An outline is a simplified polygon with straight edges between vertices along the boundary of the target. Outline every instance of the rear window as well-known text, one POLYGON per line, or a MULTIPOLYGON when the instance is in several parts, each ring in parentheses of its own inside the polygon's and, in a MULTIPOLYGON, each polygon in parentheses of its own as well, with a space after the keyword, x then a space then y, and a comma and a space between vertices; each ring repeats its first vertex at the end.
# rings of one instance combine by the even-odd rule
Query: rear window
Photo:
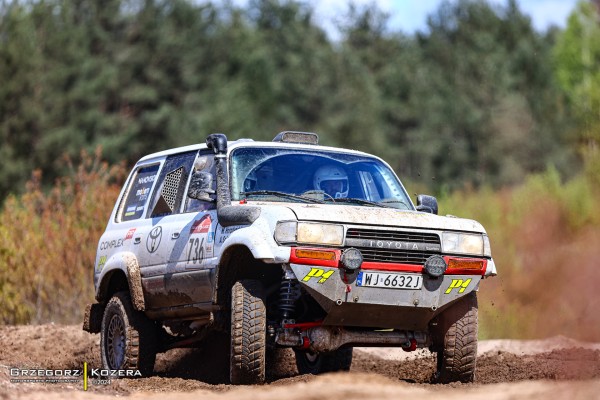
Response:
POLYGON ((155 164, 153 165, 139 168, 136 173, 134 178, 130 184, 131 186, 128 192, 124 206, 122 209, 121 221, 128 221, 138 219, 143 215, 153 185, 156 179, 159 168, 159 164, 155 164))

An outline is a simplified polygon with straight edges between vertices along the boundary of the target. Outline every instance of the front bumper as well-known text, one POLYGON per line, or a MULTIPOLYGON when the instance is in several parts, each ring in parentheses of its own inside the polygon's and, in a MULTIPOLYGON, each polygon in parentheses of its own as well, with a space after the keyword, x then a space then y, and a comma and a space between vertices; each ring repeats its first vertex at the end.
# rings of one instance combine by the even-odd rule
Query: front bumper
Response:
POLYGON ((417 290, 384 288, 358 286, 356 280, 344 280, 343 269, 333 267, 315 266, 291 263, 292 270, 303 287, 320 305, 326 313, 323 325, 348 326, 378 328, 390 328, 414 331, 426 331, 431 320, 453 302, 477 289, 482 276, 478 275, 445 275, 435 279, 423 273, 423 287, 417 290), (315 271, 316 268, 324 272, 315 271))

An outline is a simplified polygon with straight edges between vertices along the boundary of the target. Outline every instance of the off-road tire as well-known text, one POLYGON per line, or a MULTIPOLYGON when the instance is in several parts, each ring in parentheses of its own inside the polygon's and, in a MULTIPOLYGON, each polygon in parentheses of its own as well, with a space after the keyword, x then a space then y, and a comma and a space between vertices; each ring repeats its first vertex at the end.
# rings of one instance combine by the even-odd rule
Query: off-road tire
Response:
POLYGON ((443 313, 439 321, 440 337, 443 341, 443 347, 437 351, 437 371, 434 381, 440 383, 461 382, 466 383, 474 381, 476 364, 478 333, 478 308, 476 292, 471 292, 443 313))
POLYGON ((297 350, 295 350, 296 365, 299 373, 302 374, 311 374, 315 375, 328 372, 349 371, 352 363, 353 352, 353 348, 349 347, 336 350, 331 352, 316 354, 312 354, 308 352, 297 350))
POLYGON ((152 374, 156 357, 157 345, 157 329, 155 323, 147 318, 144 313, 133 309, 129 292, 123 291, 114 294, 107 304, 102 319, 100 344, 102 365, 104 369, 119 370, 139 370, 144 377, 152 374))
POLYGON ((258 280, 240 280, 233 285, 231 295, 231 343, 230 366, 230 380, 232 384, 262 384, 265 380, 266 350, 266 310, 263 284, 258 280))

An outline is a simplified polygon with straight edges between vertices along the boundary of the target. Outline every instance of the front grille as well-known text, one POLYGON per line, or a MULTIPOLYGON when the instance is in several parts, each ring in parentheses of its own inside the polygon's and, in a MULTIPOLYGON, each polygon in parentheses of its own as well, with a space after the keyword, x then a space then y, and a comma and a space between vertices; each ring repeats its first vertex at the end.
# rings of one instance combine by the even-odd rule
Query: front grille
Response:
POLYGON ((346 246, 359 249, 362 252, 364 260, 369 262, 396 263, 423 265, 427 259, 434 254, 441 254, 441 244, 439 235, 433 233, 411 232, 392 231, 351 228, 346 232, 346 246))
POLYGON ((431 233, 411 232, 389 231, 351 228, 347 230, 346 238, 361 239, 367 239, 395 241, 417 242, 424 243, 436 244, 440 245, 439 235, 431 233))

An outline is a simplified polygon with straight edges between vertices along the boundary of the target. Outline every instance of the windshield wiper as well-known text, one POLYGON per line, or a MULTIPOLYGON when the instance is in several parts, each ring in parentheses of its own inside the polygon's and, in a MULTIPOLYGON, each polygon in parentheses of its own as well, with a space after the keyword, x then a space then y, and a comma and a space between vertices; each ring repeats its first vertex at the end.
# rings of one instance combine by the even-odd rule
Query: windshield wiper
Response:
POLYGON ((256 191, 240 192, 240 194, 246 197, 251 196, 276 196, 291 199, 299 200, 311 203, 322 203, 324 201, 313 198, 311 198, 284 192, 269 190, 258 190, 256 191))
POLYGON ((348 203, 378 207, 389 208, 395 208, 381 203, 379 203, 375 202, 357 198, 327 198, 326 200, 331 202, 331 201, 335 202, 348 203))
MULTIPOLYGON (((385 200, 386 199, 382 200, 380 204, 394 204, 394 203, 398 204, 398 203, 403 205, 406 209, 407 210, 411 210, 411 209, 404 201, 396 199, 389 199, 385 200)), ((395 206, 394 208, 396 208, 395 206)))

